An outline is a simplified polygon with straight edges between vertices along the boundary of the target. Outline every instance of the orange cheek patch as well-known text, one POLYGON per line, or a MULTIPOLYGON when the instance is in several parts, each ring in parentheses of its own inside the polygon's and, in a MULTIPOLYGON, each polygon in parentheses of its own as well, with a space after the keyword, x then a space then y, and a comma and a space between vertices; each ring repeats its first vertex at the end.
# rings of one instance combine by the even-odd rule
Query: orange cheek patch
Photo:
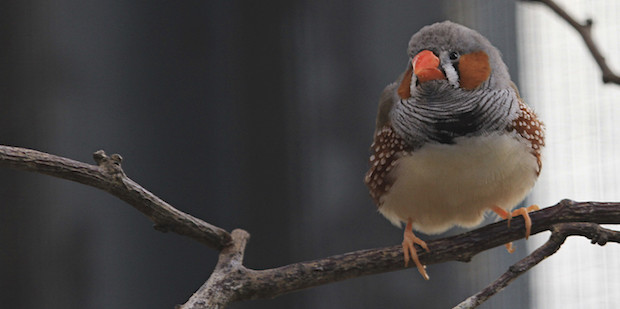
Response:
POLYGON ((406 99, 410 97, 411 96, 410 92, 410 88, 412 75, 412 69, 410 66, 405 73, 403 79, 400 84, 398 88, 397 92, 401 99, 406 99))
POLYGON ((484 51, 479 51, 463 55, 460 57, 459 66, 458 64, 460 79, 460 86, 465 89, 472 90, 476 88, 489 78, 491 71, 490 65, 488 60, 488 56, 484 51))

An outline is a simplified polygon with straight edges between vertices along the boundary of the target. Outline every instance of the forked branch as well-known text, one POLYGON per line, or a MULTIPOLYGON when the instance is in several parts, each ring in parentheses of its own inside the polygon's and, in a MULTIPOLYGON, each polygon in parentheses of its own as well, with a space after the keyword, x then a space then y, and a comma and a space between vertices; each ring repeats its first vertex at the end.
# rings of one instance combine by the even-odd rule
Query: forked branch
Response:
MULTIPOLYGON (((227 259, 224 251, 220 256, 220 262, 213 275, 217 280, 210 280, 197 291, 187 303, 179 308, 185 309, 212 308, 221 308, 231 301, 264 298, 271 298, 302 289, 362 276, 404 269, 403 255, 401 246, 389 247, 357 251, 316 260, 291 264, 277 268, 257 271, 246 268, 239 262, 223 267, 219 266, 222 261, 227 259), (215 294, 213 291, 225 291, 226 299, 208 297, 215 294)), ((518 276, 557 250, 567 236, 574 235, 585 236, 602 245, 609 241, 620 242, 620 232, 599 228, 598 224, 606 224, 620 223, 620 203, 601 203, 589 202, 581 203, 568 200, 563 200, 558 204, 530 214, 533 223, 532 235, 548 230, 552 231, 551 240, 543 247, 513 266, 490 287, 477 294, 478 299, 470 302, 479 304, 502 289, 518 276)), ((466 233, 426 242, 431 252, 418 249, 420 261, 425 265, 429 265, 452 261, 468 262, 475 255, 481 252, 524 237, 524 223, 522 217, 515 217, 509 228, 506 221, 497 222, 466 233)), ((475 308, 474 304, 459 308, 475 308)))
POLYGON ((595 223, 560 223, 552 226, 551 231, 551 235, 546 243, 526 257, 513 265, 502 275, 495 281, 476 294, 468 298, 452 309, 466 309, 475 308, 492 296, 496 294, 502 290, 519 276, 558 251, 561 246, 569 236, 577 235, 589 238, 593 244, 605 245, 608 241, 620 243, 620 232, 604 228, 595 223))
MULTIPOLYGON (((342 280, 403 269, 404 263, 401 246, 362 250, 305 262, 301 262, 266 270, 252 270, 243 266, 243 254, 250 234, 242 230, 233 231, 232 236, 224 230, 178 210, 129 179, 122 170, 120 155, 107 156, 102 150, 93 154, 97 165, 92 165, 32 150, 0 145, 0 166, 41 173, 86 184, 103 190, 127 202, 151 219, 159 230, 170 231, 187 236, 221 251, 218 264, 210 278, 181 308, 223 308, 232 301, 262 298, 269 298, 299 290, 342 280)), ((557 250, 566 237, 573 235, 583 235, 602 245, 609 241, 620 242, 620 233, 600 228, 597 224, 620 224, 620 203, 577 202, 564 200, 556 205, 530 214, 533 224, 532 235, 549 229, 553 233, 548 243, 515 265, 494 283, 478 294, 467 300, 468 304, 478 304, 499 291, 520 274, 532 267, 557 250)), ((463 234, 427 242, 430 252, 419 250, 419 259, 425 266, 449 261, 468 261, 478 253, 524 237, 524 222, 522 217, 515 217, 509 227, 504 220, 463 234)))

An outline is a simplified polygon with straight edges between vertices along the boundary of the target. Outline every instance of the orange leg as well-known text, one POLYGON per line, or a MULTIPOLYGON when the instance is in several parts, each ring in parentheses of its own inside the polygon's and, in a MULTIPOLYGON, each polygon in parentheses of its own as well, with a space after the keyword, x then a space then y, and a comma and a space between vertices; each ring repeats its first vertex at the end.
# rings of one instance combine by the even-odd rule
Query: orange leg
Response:
MULTIPOLYGON (((502 218, 508 220, 508 226, 510 226, 511 218, 514 216, 520 215, 524 217, 525 225, 526 229, 525 238, 528 239, 531 231, 532 222, 530 217, 529 212, 535 211, 541 209, 536 205, 532 205, 526 208, 521 208, 517 209, 512 212, 508 212, 505 210, 496 206, 494 206, 490 209, 497 214, 502 218)), ((513 253, 514 249, 511 241, 510 243, 505 244, 506 248, 509 253, 513 253)))
POLYGON ((405 263, 405 267, 407 268, 410 257, 414 262, 417 266, 418 270, 425 280, 429 280, 429 277, 425 269, 425 266, 420 263, 414 244, 417 244, 424 248, 427 251, 429 251, 427 244, 422 240, 414 235, 412 228, 412 220, 413 219, 409 218, 404 232, 404 238, 402 243, 405 263))

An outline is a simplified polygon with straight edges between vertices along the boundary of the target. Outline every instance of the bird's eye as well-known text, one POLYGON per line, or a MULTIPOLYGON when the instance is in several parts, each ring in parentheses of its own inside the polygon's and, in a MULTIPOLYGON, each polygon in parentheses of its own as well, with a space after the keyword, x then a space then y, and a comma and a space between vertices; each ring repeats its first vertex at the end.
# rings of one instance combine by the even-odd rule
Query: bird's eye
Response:
POLYGON ((459 57, 459 53, 455 51, 453 51, 449 53, 449 59, 455 61, 453 60, 457 60, 459 57))

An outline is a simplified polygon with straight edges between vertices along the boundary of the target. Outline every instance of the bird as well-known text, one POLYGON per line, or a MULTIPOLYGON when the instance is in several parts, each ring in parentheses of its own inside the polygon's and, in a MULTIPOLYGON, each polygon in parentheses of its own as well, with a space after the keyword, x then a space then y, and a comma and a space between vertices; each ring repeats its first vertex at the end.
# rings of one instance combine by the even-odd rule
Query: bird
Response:
MULTIPOLYGON (((521 97, 498 50, 479 32, 450 21, 444 21, 425 26, 412 36, 407 47, 408 62, 405 70, 396 81, 385 88, 380 97, 373 141, 370 148, 370 167, 363 179, 380 213, 399 228, 405 223, 402 246, 406 268, 411 258, 424 279, 429 279, 425 266, 420 263, 414 243, 429 252, 428 244, 414 234, 413 230, 428 234, 439 234, 454 226, 470 228, 480 224, 489 210, 505 220, 521 214, 525 220, 526 240, 530 233, 531 221, 528 213, 540 209, 535 205, 510 211, 523 201, 534 185, 542 169, 541 152, 545 145, 544 124, 521 97)), ((512 242, 505 246, 512 253, 512 242)))

